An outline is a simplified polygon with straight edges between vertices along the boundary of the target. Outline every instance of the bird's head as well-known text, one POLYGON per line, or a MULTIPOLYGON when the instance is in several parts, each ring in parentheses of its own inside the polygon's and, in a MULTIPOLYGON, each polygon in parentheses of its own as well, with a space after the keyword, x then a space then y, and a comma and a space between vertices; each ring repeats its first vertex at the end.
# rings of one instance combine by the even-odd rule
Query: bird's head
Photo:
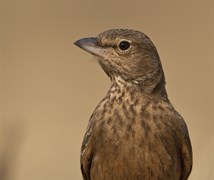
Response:
POLYGON ((74 44, 97 57, 98 61, 106 73, 111 79, 113 82, 119 78, 126 83, 126 82, 130 84, 140 86, 145 92, 150 93, 154 90, 156 86, 160 84, 163 86, 165 85, 164 75, 158 53, 154 45, 148 37, 143 33, 138 31, 126 29, 114 29, 103 32, 96 37, 88 38, 84 38, 77 41, 74 44))

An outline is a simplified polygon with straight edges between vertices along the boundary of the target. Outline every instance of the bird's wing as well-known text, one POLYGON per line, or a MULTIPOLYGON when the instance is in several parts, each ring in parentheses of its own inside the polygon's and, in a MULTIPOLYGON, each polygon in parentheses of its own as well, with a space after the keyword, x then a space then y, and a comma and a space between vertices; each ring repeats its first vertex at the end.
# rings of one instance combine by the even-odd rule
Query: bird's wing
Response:
POLYGON ((187 126, 185 122, 181 116, 176 111, 177 119, 179 122, 179 123, 181 130, 180 139, 181 137, 181 166, 182 164, 181 176, 180 180, 187 180, 190 173, 191 173, 192 167, 192 148, 190 139, 187 126))
POLYGON ((81 169, 83 177, 84 180, 90 180, 91 166, 93 160, 94 154, 95 149, 94 149, 96 141, 97 133, 96 129, 100 129, 99 128, 95 128, 96 123, 100 120, 100 116, 96 114, 103 114, 98 112, 100 112, 100 108, 102 111, 102 106, 104 105, 106 100, 108 96, 107 96, 102 99, 102 100, 97 106, 91 116, 89 120, 89 122, 83 141, 81 151, 81 169))
POLYGON ((190 139, 188 133, 188 129, 187 131, 186 123, 185 126, 183 130, 185 131, 185 136, 183 136, 182 141, 181 151, 181 155, 182 167, 181 180, 186 180, 188 177, 192 169, 192 149, 190 139))
POLYGON ((83 177, 84 180, 90 180, 90 173, 91 165, 93 157, 93 146, 94 148, 93 143, 94 145, 93 140, 91 140, 92 137, 93 123, 89 123, 88 127, 83 140, 81 151, 81 169, 83 177))

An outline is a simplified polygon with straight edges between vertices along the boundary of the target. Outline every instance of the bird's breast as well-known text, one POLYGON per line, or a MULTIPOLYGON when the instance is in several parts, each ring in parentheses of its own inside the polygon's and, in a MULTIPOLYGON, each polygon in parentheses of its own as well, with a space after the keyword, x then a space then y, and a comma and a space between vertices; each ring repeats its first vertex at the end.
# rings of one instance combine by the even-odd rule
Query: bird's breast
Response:
POLYGON ((93 155, 92 172, 93 175, 93 169, 97 171, 94 175, 99 172, 104 176, 105 173, 110 173, 117 174, 119 179, 124 179, 124 177, 128 177, 136 179, 144 177, 146 179, 170 179, 166 173, 173 174, 175 180, 180 171, 180 162, 176 161, 179 157, 179 153, 176 149, 176 135, 173 131, 173 124, 170 120, 170 107, 167 103, 151 101, 132 92, 126 93, 128 92, 120 92, 115 94, 113 93, 109 94, 98 106, 92 117, 92 121, 94 121, 93 134, 90 141, 95 144, 94 149, 95 154, 93 155), (159 171, 161 173, 155 173, 159 171))

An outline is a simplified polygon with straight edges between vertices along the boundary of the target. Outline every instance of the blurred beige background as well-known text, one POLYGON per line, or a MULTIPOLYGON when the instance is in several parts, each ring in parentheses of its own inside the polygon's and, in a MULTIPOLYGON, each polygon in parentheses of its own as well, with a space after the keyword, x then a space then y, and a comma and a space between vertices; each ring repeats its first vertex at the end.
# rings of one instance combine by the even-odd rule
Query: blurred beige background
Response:
POLYGON ((0 141, 1 149, 0 160, 0 180, 81 180, 81 175, 79 162, 80 148, 88 120, 96 105, 106 93, 110 84, 109 80, 94 58, 73 45, 74 41, 82 37, 95 36, 102 31, 112 28, 130 28, 143 31, 152 39, 159 52, 165 72, 169 97, 175 107, 182 115, 188 125, 193 147, 194 157, 194 165, 190 180, 209 180, 214 179, 213 173, 214 169, 213 162, 214 153, 213 142, 213 75, 212 71, 213 63, 213 26, 214 20, 213 15, 213 0, 161 1, 156 0, 146 1, 107 0, 109 1, 91 0, 1 0, 1 104, 0 141))

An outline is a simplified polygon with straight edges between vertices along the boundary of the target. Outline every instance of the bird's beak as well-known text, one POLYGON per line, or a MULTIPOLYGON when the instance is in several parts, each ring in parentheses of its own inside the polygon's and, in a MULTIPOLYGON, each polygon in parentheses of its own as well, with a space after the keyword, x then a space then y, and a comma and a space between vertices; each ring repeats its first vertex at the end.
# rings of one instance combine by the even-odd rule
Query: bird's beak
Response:
POLYGON ((104 59, 105 53, 105 49, 101 47, 100 48, 97 44, 97 38, 92 37, 90 38, 83 38, 74 42, 75 45, 92 54, 96 56, 103 57, 104 59))

